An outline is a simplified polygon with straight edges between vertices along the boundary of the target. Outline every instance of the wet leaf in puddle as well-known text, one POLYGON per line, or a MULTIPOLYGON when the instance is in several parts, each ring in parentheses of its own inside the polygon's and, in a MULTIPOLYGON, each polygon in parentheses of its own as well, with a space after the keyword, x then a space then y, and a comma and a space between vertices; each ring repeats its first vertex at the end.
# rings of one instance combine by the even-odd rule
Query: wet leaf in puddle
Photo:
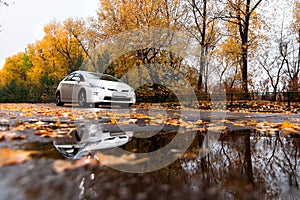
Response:
POLYGON ((38 154, 38 152, 36 151, 31 151, 15 150, 8 148, 4 148, 0 149, 0 166, 15 164, 24 162, 30 159, 30 156, 33 154, 38 154))
POLYGON ((10 140, 22 140, 26 138, 26 136, 13 134, 10 136, 10 140))
POLYGON ((176 157, 181 157, 185 158, 194 159, 198 157, 198 154, 194 152, 189 152, 185 153, 183 155, 179 154, 176 155, 176 157))
POLYGON ((146 162, 151 158, 145 157, 147 158, 136 159, 136 158, 135 154, 128 154, 130 155, 125 154, 119 157, 111 155, 106 155, 100 152, 96 152, 95 157, 98 160, 104 165, 115 165, 126 164, 133 165, 145 162, 146 162))
POLYGON ((73 163, 71 161, 61 160, 56 160, 53 165, 54 170, 58 173, 60 173, 68 169, 73 169, 73 163))
POLYGON ((85 166, 90 165, 94 165, 99 164, 99 162, 91 157, 90 156, 86 156, 81 159, 74 162, 66 160, 56 160, 53 165, 55 172, 60 173, 66 170, 70 170, 79 168, 85 166))

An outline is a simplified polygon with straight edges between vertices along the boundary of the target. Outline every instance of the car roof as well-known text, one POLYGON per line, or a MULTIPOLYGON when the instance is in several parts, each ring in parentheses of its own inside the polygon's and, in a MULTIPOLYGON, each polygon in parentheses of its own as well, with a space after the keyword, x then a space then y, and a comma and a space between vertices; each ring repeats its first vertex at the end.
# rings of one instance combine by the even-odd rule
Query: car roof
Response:
POLYGON ((105 75, 103 73, 91 71, 87 71, 77 70, 79 71, 75 71, 72 73, 77 73, 86 74, 91 73, 101 74, 105 75))
POLYGON ((93 73, 94 74, 98 74, 102 76, 109 76, 113 78, 116 78, 114 79, 121 81, 119 79, 111 75, 98 72, 90 71, 89 71, 78 70, 73 72, 70 74, 74 73, 78 73, 84 75, 93 73))

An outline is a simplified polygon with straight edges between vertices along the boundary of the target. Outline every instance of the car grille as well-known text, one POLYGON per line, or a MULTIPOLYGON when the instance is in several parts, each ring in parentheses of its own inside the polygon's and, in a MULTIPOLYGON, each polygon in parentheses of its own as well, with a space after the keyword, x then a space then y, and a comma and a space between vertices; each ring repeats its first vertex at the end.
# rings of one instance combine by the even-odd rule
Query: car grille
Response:
POLYGON ((118 91, 116 89, 112 89, 108 88, 109 91, 118 91))
POLYGON ((113 101, 129 101, 132 99, 125 97, 112 97, 114 98, 110 97, 104 97, 104 100, 113 101))

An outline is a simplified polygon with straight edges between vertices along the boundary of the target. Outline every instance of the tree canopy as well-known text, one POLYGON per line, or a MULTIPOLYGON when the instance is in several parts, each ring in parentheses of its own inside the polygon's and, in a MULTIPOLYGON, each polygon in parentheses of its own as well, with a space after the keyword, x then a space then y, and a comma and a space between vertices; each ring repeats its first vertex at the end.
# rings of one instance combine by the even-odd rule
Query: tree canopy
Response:
MULTIPOLYGON (((69 18, 62 22, 52 21, 44 26, 44 37, 32 44, 28 44, 27 48, 22 52, 18 52, 7 59, 0 73, 0 89, 6 91, 13 86, 24 88, 28 98, 34 101, 40 101, 42 97, 53 98, 55 88, 61 79, 69 73, 82 68, 96 70, 105 69, 105 72, 120 77, 132 68, 152 64, 164 65, 177 70, 181 72, 194 88, 196 92, 207 92, 217 84, 225 84, 227 91, 236 91, 245 92, 262 89, 255 86, 253 77, 258 77, 271 87, 277 92, 290 90, 298 91, 300 66, 299 59, 300 55, 299 0, 278 1, 258 0, 190 0, 186 1, 168 0, 101 0, 97 12, 97 18, 79 19, 69 18), (145 38, 141 47, 115 57, 114 52, 123 50, 129 44, 125 41, 139 41, 140 34, 133 34, 128 38, 123 38, 124 44, 112 45, 117 35, 119 41, 124 33, 142 31, 144 35, 153 28, 159 30, 170 30, 170 34, 163 41, 154 39, 153 34, 148 42, 145 38), (176 32, 184 32, 187 36, 195 39, 195 43, 186 44, 181 47, 199 45, 200 47, 197 60, 193 60, 188 57, 183 57, 170 49, 165 48, 158 42, 179 42, 173 39, 176 32), (280 37, 274 37, 270 31, 276 29, 275 24, 270 22, 270 15, 279 16, 280 12, 274 7, 287 4, 292 5, 290 17, 286 17, 280 22, 287 23, 289 31, 283 32, 280 37), (280 73, 271 67, 275 60, 280 63, 280 73)), ((0 0, 0 6, 8 5, 6 1, 0 0)), ((162 36, 164 32, 156 32, 162 36)))

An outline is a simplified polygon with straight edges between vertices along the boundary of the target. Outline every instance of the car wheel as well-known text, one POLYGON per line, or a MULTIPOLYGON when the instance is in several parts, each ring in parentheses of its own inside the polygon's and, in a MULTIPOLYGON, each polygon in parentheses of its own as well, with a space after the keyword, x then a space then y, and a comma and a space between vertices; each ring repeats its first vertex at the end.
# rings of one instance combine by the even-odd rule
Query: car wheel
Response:
POLYGON ((61 102, 61 99, 59 91, 56 95, 56 105, 59 106, 63 106, 64 104, 65 103, 61 102))
POLYGON ((87 106, 86 97, 86 92, 83 90, 82 89, 79 93, 78 100, 79 106, 82 107, 86 107, 87 106))
POLYGON ((95 103, 91 105, 93 106, 91 107, 98 108, 100 104, 99 103, 95 103))

